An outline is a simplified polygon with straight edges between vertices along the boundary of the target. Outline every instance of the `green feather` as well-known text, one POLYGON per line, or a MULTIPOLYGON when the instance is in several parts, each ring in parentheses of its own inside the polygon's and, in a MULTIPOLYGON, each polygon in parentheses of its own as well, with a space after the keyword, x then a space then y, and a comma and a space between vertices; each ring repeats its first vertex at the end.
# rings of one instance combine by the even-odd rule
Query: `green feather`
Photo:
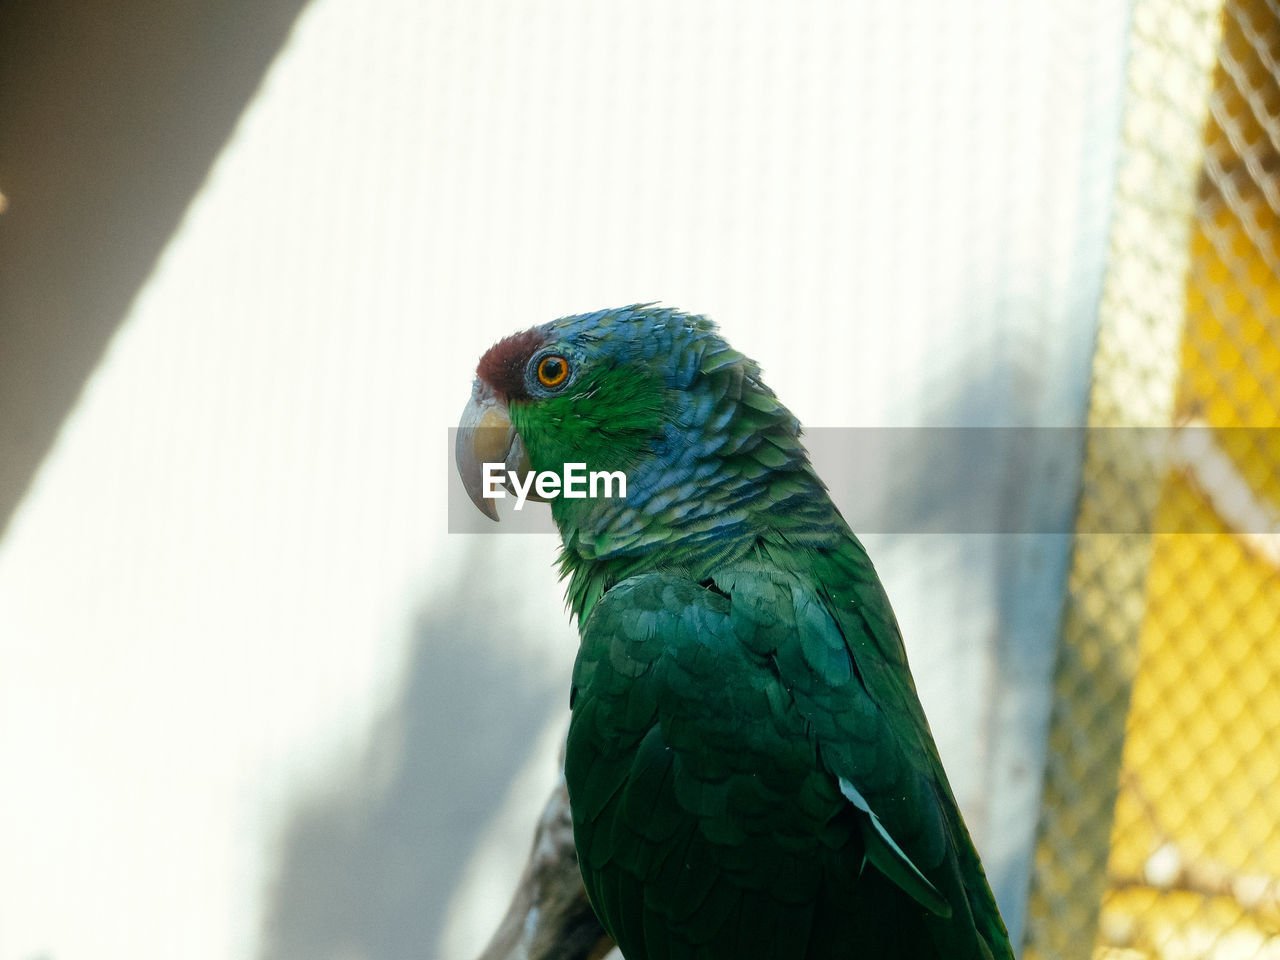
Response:
POLYGON ((884 827, 864 797, 846 778, 840 777, 838 782, 843 795, 866 815, 866 823, 862 832, 865 848, 865 860, 873 864, 918 902, 940 917, 949 918, 952 913, 951 907, 884 827))

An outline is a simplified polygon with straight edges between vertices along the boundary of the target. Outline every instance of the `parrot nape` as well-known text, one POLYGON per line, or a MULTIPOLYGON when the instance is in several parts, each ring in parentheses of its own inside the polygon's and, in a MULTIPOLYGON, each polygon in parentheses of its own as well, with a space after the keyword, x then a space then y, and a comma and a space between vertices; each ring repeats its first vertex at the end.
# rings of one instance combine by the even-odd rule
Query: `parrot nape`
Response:
POLYGON ((502 340, 483 355, 457 438, 458 469, 475 505, 496 519, 483 464, 503 464, 516 477, 578 465, 626 474, 626 496, 547 497, 562 539, 560 566, 581 640, 572 680, 565 772, 580 867, 590 903, 627 960, 791 960, 825 958, 1013 958, 1008 935, 947 780, 912 680, 898 624, 872 564, 808 461, 798 421, 761 380, 758 365, 731 348, 706 318, 645 304, 558 319, 502 340))

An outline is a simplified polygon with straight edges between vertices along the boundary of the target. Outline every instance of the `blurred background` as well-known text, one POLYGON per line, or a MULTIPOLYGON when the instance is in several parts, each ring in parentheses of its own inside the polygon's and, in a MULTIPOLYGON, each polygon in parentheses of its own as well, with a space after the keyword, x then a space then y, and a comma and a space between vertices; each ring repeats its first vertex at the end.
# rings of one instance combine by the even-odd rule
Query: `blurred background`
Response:
MULTIPOLYGON (((808 427, 1211 427, 1212 451, 1140 476, 1099 455, 1081 432, 1048 430, 985 466, 979 481, 1007 491, 991 534, 879 533, 864 538, 898 612, 921 697, 1007 922, 1026 958, 1280 958, 1280 25, 1276 0, 1047 0, 545 3, 379 0, 8 2, 0 15, 0 960, 475 957, 506 907, 555 772, 577 632, 564 612, 553 536, 448 534, 449 441, 481 352, 502 335, 564 314, 652 299, 711 316, 808 427)), ((942 474, 924 457, 883 472, 924 517, 963 513, 970 474, 942 474)))

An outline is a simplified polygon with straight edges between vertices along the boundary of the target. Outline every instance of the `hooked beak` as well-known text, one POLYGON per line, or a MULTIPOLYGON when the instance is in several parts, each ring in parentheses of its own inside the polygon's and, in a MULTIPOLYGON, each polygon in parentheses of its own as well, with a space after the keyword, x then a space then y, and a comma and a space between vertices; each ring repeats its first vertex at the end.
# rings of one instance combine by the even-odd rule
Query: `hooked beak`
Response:
POLYGON ((474 384, 471 397, 462 414, 456 438, 455 451, 458 471, 469 497, 479 510, 492 520, 499 521, 499 515, 493 498, 484 496, 484 464, 489 463, 503 464, 504 470, 501 475, 502 485, 506 485, 507 471, 514 471, 523 477, 531 468, 523 442, 511 422, 507 405, 488 385, 477 379, 474 384))

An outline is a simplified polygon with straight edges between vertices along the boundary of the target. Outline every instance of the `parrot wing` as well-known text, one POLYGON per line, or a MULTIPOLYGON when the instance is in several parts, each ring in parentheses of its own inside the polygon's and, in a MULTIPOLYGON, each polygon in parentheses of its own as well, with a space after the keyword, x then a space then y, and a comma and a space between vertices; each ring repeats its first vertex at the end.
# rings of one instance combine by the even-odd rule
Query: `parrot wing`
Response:
POLYGON ((838 625, 803 579, 766 563, 739 562, 702 584, 673 574, 649 574, 625 580, 606 592, 583 627, 581 651, 575 668, 566 770, 575 818, 575 833, 593 906, 629 958, 682 956, 714 942, 717 957, 843 957, 854 942, 869 955, 991 957, 991 949, 975 932, 953 844, 970 842, 950 832, 949 790, 938 791, 931 768, 919 762, 917 746, 901 743, 898 711, 879 708, 838 625))

